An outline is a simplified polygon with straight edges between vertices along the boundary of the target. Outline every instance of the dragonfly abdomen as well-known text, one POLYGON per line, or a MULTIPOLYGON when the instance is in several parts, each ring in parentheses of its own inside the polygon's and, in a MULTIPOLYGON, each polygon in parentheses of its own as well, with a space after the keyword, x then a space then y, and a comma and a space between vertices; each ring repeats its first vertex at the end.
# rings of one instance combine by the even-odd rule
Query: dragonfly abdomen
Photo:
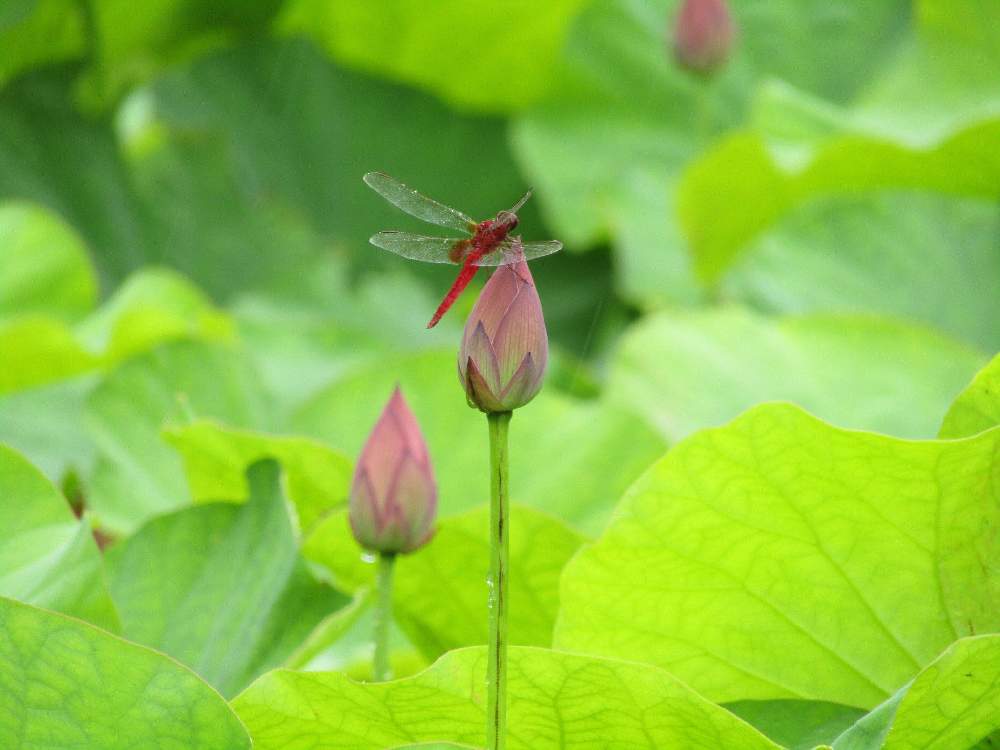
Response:
POLYGON ((455 281, 437 309, 426 328, 431 328, 435 326, 461 293, 469 284, 477 272, 479 268, 474 262, 473 256, 475 252, 474 250, 462 267, 455 281))

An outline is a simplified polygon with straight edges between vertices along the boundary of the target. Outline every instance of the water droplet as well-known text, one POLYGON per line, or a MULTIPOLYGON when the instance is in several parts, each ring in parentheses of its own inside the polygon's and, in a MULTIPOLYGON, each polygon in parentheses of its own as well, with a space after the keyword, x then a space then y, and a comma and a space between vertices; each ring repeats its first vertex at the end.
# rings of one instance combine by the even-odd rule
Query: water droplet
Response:
POLYGON ((362 562, 369 564, 375 563, 377 558, 375 554, 370 552, 363 552, 361 555, 362 562))

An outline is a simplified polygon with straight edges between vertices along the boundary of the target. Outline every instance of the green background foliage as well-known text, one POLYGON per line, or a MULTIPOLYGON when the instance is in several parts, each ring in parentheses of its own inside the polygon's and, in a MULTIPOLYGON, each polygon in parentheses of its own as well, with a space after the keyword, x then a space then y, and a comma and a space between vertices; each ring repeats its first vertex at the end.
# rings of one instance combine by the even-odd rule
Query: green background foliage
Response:
POLYGON ((0 746, 17 750, 148 748, 482 747, 488 496, 486 420, 464 402, 454 355, 484 271, 435 330, 423 329, 455 269, 408 262, 367 244, 376 230, 434 231, 387 205, 360 178, 380 169, 482 220, 534 189, 517 230, 527 239, 559 238, 566 249, 531 264, 552 347, 545 389, 511 420, 511 748, 990 748, 1000 741, 1000 449, 1000 4, 982 0, 729 0, 738 31, 728 62, 711 78, 681 69, 671 49, 679 0, 594 0, 341 3, 334 0, 155 0, 138 7, 118 0, 0 0, 0 600, 0 746), (434 541, 397 563, 389 684, 370 680, 373 567, 352 539, 345 515, 354 462, 391 390, 400 385, 425 434, 441 497, 434 541))

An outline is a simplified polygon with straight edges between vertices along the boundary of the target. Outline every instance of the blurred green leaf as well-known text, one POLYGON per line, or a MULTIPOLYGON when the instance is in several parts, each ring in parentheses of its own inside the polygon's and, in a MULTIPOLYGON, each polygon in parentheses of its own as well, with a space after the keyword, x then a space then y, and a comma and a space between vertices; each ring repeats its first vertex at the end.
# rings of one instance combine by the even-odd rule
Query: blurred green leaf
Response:
POLYGON ((130 277, 105 304, 71 328, 58 314, 22 315, 0 323, 0 347, 9 365, 0 372, 0 393, 15 391, 63 380, 91 371, 106 369, 123 360, 170 340, 197 339, 225 341, 232 338, 232 323, 220 312, 191 284, 171 271, 147 268, 130 277))
POLYGON ((76 58, 83 54, 85 46, 85 22, 80 10, 80 3, 69 0, 5 0, 0 9, 0 47, 4 52, 0 62, 0 87, 18 75, 35 67, 76 58))
POLYGON ((945 416, 939 435, 942 438, 957 438, 970 436, 1000 424, 1000 355, 998 355, 976 375, 971 382, 958 396, 945 416))
POLYGON ((112 132, 106 123, 83 118, 71 104, 72 79, 67 70, 57 69, 38 73, 22 79, 0 91, 0 198, 30 201, 54 211, 82 236, 104 283, 119 280, 151 257, 148 230, 142 215, 142 208, 112 132))
POLYGON ((0 324, 0 350, 3 366, 0 370, 0 395, 73 377, 97 368, 100 358, 86 351, 68 326, 56 318, 32 316, 26 316, 0 324))
POLYGON ((667 439, 676 440, 702 427, 720 425, 757 402, 787 399, 842 427, 874 430, 904 437, 933 437, 950 402, 987 358, 979 352, 926 329, 903 322, 871 316, 819 315, 774 319, 761 317, 739 308, 721 308, 715 310, 663 313, 648 317, 625 335, 615 359, 609 379, 609 397, 639 413, 667 439))
POLYGON ((346 503, 351 479, 352 463, 348 458, 313 440, 290 436, 278 436, 227 427, 208 420, 198 420, 189 424, 167 428, 164 437, 182 456, 192 495, 196 501, 224 500, 245 500, 249 492, 244 474, 246 467, 255 461, 269 457, 277 459, 282 465, 289 498, 296 510, 298 527, 306 532, 328 511, 346 503))
POLYGON ((211 9, 196 0, 151 0, 145 3, 141 14, 134 13, 132 6, 119 0, 7 0, 0 9, 0 42, 6 54, 0 64, 0 88, 9 80, 34 68, 71 60, 79 65, 79 79, 76 83, 76 99, 86 109, 101 111, 112 105, 126 88, 141 82, 167 67, 247 35, 260 33, 281 4, 281 0, 224 1, 212 3, 211 9))
POLYGON ((722 428, 704 431, 677 445, 629 490, 603 537, 576 556, 564 570, 554 644, 557 648, 649 662, 665 668, 713 700, 807 698, 869 708, 884 700, 958 637, 1000 628, 1000 589, 996 586, 997 552, 993 539, 1000 512, 988 478, 999 470, 1000 430, 963 440, 917 442, 837 429, 790 405, 762 405, 722 428))
POLYGON ((59 484, 68 472, 75 472, 80 475, 88 474, 96 457, 96 448, 87 432, 84 410, 86 396, 94 386, 95 378, 91 375, 46 385, 0 395, 0 441, 20 451, 54 483, 59 484))
MULTIPOLYGON (((349 456, 356 456, 397 381, 401 386, 426 436, 439 488, 441 513, 448 515, 480 505, 488 499, 488 455, 486 417, 468 406, 456 373, 455 350, 434 350, 422 353, 382 358, 342 377, 300 407, 291 422, 296 432, 318 437, 349 456)), ((511 478, 512 499, 557 514, 586 530, 597 530, 608 515, 618 495, 663 451, 663 441, 637 417, 599 402, 581 401, 547 390, 514 416, 511 428, 511 463, 517 468, 511 478)))
POLYGON ((426 310, 428 318, 438 302, 418 280, 401 268, 391 273, 370 273, 353 283, 345 259, 325 258, 297 277, 283 282, 267 292, 242 295, 234 304, 233 313, 238 323, 240 335, 283 415, 289 413, 330 383, 360 366, 405 352, 446 346, 460 338, 462 329, 454 317, 448 316, 435 328, 415 336, 413 322, 415 311, 426 310))
POLYGON ((36 314, 54 316, 66 321, 74 321, 87 313, 96 305, 97 283, 85 246, 74 231, 57 217, 40 207, 24 203, 7 203, 0 205, 0 262, 5 270, 0 280, 0 319, 36 314))
MULTIPOLYGON (((132 170, 154 218, 158 259, 184 271, 216 296, 273 282, 272 278, 295 278, 299 265, 326 249, 331 240, 339 250, 350 250, 368 265, 382 261, 397 269, 401 261, 366 244, 369 236, 380 229, 417 226, 364 185, 361 175, 374 169, 386 171, 435 198, 480 217, 491 216, 517 199, 526 187, 512 165, 500 120, 457 117, 428 96, 340 70, 305 40, 260 42, 216 53, 174 70, 135 94, 125 105, 122 132, 132 170)), ((452 275, 451 269, 438 269, 438 278, 452 275)))
POLYGON ((913 680, 832 743, 834 750, 946 750, 970 747, 1000 727, 1000 636, 985 635, 958 640, 913 680))
POLYGON ((1000 180, 1000 167, 994 168, 989 159, 1000 144, 1000 120, 976 123, 938 143, 913 147, 867 135, 846 135, 833 139, 815 154, 806 168, 790 171, 777 164, 758 135, 751 133, 732 135, 688 170, 682 183, 679 204, 680 216, 693 249, 696 269, 705 279, 714 280, 726 269, 746 243, 794 207, 816 196, 884 189, 921 189, 959 195, 993 198, 1000 180))
MULTIPOLYGON (((415 553, 398 557, 393 593, 394 616, 411 641, 431 660, 451 649, 484 643, 487 639, 487 613, 489 549, 489 508, 482 506, 461 515, 442 519, 432 541, 415 553)), ((510 525, 511 562, 510 577, 510 642, 519 645, 550 646, 558 604, 558 581, 562 569, 583 539, 555 518, 523 506, 515 506, 510 525)), ((349 526, 346 512, 328 517, 305 542, 302 553, 310 560, 326 567, 336 585, 351 591, 374 584, 374 565, 365 562, 349 526)))
POLYGON ((193 502, 185 478, 181 459, 162 438, 162 429, 169 424, 183 424, 197 418, 213 418, 235 427, 269 428, 271 421, 270 410, 257 376, 244 354, 238 349, 198 342, 175 342, 128 361, 109 375, 91 395, 88 402, 88 425, 100 452, 100 459, 87 484, 88 502, 102 526, 118 531, 131 531, 153 515, 177 509, 193 502))
POLYGON ((218 693, 190 671, 164 655, 123 640, 80 621, 0 597, 0 702, 0 743, 9 748, 58 748, 83 747, 113 750, 195 748, 202 750, 249 750, 252 744, 243 726, 218 693))
POLYGON ((113 102, 128 87, 142 82, 162 70, 245 36, 253 36, 265 29, 271 18, 281 5, 281 0, 216 0, 211 5, 195 0, 145 0, 142 13, 136 13, 133 6, 120 0, 89 0, 83 7, 90 37, 89 66, 80 84, 82 102, 87 106, 104 107, 113 102))
MULTIPOLYGON (((53 482, 60 483, 68 471, 89 477, 96 451, 84 420, 84 403, 103 372, 122 360, 172 339, 231 340, 233 324, 190 284, 170 271, 149 268, 134 275, 100 308, 71 327, 57 315, 20 315, 0 325, 0 439, 24 452, 53 482)), ((54 284, 68 284, 73 277, 72 266, 65 266, 54 284)))
POLYGON ((312 580, 301 561, 279 482, 279 466, 271 460, 253 464, 246 474, 251 496, 242 506, 220 503, 187 509, 152 520, 122 544, 113 547, 108 556, 111 592, 121 613, 125 636, 156 648, 190 666, 226 695, 233 695, 265 671, 284 662, 322 618, 347 602, 341 594, 312 580))
POLYGON ((535 100, 549 87, 554 66, 569 25, 587 0, 559 0, 542 4, 521 0, 499 4, 481 1, 455 0, 436 4, 432 14, 420 0, 389 0, 375 4, 354 4, 325 0, 290 0, 278 25, 284 32, 303 33, 313 37, 338 60, 346 64, 427 89, 463 109, 491 112, 507 112, 535 100))
POLYGON ((1000 48, 988 33, 955 32, 959 25, 939 20, 956 13, 978 18, 974 26, 984 29, 1000 25, 1000 6, 969 0, 923 0, 918 7, 919 26, 895 61, 855 106, 841 111, 817 102, 812 96, 782 85, 763 90, 755 127, 726 138, 688 169, 679 188, 679 215, 694 254, 695 268, 704 279, 717 280, 747 243, 795 207, 818 197, 890 189, 916 189, 994 199, 1000 182, 1000 168, 993 157, 1000 142, 1000 92, 991 73, 1000 62, 1000 48), (822 128, 802 128, 801 123, 825 107, 822 128))
POLYGON ((0 543, 0 594, 79 617, 113 631, 120 630, 120 623, 105 582, 102 559, 87 522, 75 519, 66 499, 42 474, 17 452, 0 443, 0 525, 4 530, 0 543))
POLYGON ((1000 350, 1000 329, 993 323, 1000 315, 1000 211, 994 201, 964 199, 917 192, 882 192, 859 196, 849 196, 813 201, 797 209, 751 244, 722 281, 722 292, 767 311, 784 313, 839 312, 874 312, 908 318, 928 324, 987 351, 1000 350))
POLYGON ((130 276, 99 309, 82 321, 77 329, 78 334, 89 350, 103 353, 105 364, 112 364, 153 348, 163 342, 181 339, 192 339, 224 341, 233 339, 233 324, 193 283, 170 270, 158 268, 146 268, 130 276))
POLYGON ((709 86, 688 76, 674 64, 665 40, 677 6, 677 2, 633 3, 618 0, 592 4, 574 25, 550 95, 513 122, 512 142, 520 164, 539 191, 548 221, 573 250, 610 237, 618 259, 618 287, 627 298, 645 303, 690 302, 699 296, 672 207, 674 188, 681 170, 709 140, 738 122, 758 82, 776 74, 814 93, 844 101, 868 79, 885 46, 891 45, 907 6, 902 2, 859 3, 846 0, 785 0, 766 4, 735 0, 731 7, 742 32, 733 58, 720 78, 709 86))
MULTIPOLYGON (((526 647, 512 647, 509 653, 509 702, 507 746, 513 750, 553 750, 566 747, 582 750, 626 747, 635 749, 681 747, 691 750, 718 750, 722 747, 746 750, 777 750, 777 746, 731 714, 704 699, 665 672, 652 667, 526 647)), ((407 679, 384 683, 359 684, 339 673, 275 671, 256 682, 233 702, 234 708, 252 734, 257 750, 277 750, 317 741, 330 750, 372 750, 424 742, 449 741, 472 747, 483 747, 486 655, 484 647, 449 652, 425 672, 407 679)))

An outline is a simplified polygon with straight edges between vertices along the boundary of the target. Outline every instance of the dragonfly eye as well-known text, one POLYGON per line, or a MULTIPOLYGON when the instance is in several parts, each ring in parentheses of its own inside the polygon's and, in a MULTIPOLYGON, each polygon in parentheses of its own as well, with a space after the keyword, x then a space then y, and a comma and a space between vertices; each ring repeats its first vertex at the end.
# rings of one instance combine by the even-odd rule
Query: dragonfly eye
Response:
POLYGON ((508 231, 517 227, 518 223, 518 218, 516 214, 510 211, 504 211, 498 212, 496 219, 497 224, 504 226, 508 231))

